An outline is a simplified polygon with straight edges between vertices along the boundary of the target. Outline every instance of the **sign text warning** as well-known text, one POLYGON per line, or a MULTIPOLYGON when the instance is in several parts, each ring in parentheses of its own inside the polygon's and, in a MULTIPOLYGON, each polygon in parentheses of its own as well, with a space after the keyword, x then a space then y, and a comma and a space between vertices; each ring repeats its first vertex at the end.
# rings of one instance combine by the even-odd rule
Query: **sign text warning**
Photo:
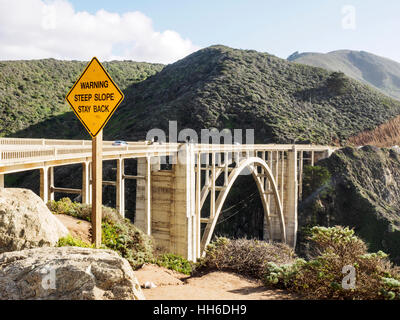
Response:
POLYGON ((84 125, 90 134, 95 137, 98 133, 105 125, 123 99, 123 94, 113 81, 99 61, 94 57, 88 65, 78 80, 67 95, 66 99, 79 119, 84 125))

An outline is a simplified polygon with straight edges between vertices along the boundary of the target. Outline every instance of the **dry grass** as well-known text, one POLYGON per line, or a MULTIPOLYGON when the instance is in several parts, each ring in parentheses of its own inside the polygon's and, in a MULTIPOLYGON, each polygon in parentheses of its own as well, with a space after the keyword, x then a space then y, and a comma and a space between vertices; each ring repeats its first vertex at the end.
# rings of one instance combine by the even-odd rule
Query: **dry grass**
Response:
POLYGON ((273 262, 279 265, 293 262, 295 258, 295 254, 292 248, 282 243, 270 243, 263 241, 242 239, 230 240, 223 237, 219 237, 207 247, 205 258, 200 262, 201 268, 233 271, 240 274, 262 279, 268 262, 273 262))
POLYGON ((362 132, 355 136, 349 138, 348 141, 351 145, 359 146, 366 145, 372 145, 380 147, 388 147, 400 144, 400 116, 398 116, 393 119, 387 122, 380 125, 373 130, 367 131, 362 132))

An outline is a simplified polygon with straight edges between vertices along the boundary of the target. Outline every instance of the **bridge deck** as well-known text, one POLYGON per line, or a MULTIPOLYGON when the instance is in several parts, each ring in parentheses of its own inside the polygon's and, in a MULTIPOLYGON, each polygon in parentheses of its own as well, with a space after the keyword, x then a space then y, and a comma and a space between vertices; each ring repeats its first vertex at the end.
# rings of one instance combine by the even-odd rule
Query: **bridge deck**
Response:
MULTIPOLYGON (((72 164, 86 162, 90 162, 92 154, 91 144, 91 140, 70 140, 36 139, 0 138, 0 174, 10 173, 36 169, 46 166, 55 166, 72 164)), ((112 146, 113 141, 103 141, 103 160, 109 160, 146 157, 151 156, 166 156, 174 154, 178 151, 182 143, 151 143, 147 141, 134 142, 130 141, 127 146, 112 146)), ((294 145, 276 144, 233 145, 223 144, 219 145, 215 144, 194 144, 194 153, 233 152, 278 151, 287 151, 292 150, 294 145)), ((323 151, 327 150, 327 146, 307 145, 296 145, 297 151, 323 151)))

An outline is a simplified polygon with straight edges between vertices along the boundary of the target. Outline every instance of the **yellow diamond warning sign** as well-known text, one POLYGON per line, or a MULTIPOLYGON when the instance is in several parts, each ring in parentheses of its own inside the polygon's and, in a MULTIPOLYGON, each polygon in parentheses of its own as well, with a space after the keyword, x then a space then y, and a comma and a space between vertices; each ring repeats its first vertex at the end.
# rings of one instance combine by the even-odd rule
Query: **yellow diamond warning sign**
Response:
POLYGON ((74 85, 66 97, 67 101, 71 106, 76 115, 91 135, 92 137, 96 137, 97 135, 111 117, 117 107, 122 101, 124 97, 122 92, 116 85, 95 56, 90 62, 78 80, 74 85))

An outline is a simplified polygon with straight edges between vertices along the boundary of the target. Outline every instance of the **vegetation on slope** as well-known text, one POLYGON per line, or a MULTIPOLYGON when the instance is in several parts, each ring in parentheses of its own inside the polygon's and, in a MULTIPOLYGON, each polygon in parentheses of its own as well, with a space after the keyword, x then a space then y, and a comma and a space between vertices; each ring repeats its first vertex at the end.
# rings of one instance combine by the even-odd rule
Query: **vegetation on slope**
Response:
MULTIPOLYGON (((254 51, 232 49, 224 46, 214 46, 198 51, 177 62, 165 67, 154 76, 138 83, 138 81, 159 70, 163 66, 146 64, 142 66, 150 71, 144 76, 135 76, 135 62, 111 62, 105 66, 117 83, 124 89, 125 99, 105 129, 104 134, 106 139, 123 139, 130 140, 145 139, 148 130, 159 127, 168 133, 168 120, 178 120, 178 130, 188 127, 200 132, 201 129, 215 127, 220 130, 224 128, 255 129, 256 142, 280 142, 284 143, 301 142, 327 143, 344 142, 349 137, 366 130, 370 130, 400 114, 400 103, 389 98, 373 90, 368 86, 331 72, 322 69, 289 62, 271 55, 254 51), (124 72, 124 76, 118 77, 119 72, 124 72), (122 79, 132 79, 122 83, 122 79), (130 69, 122 64, 131 65, 130 69)), ((88 137, 83 128, 72 112, 66 112, 50 119, 21 120, 20 128, 27 128, 12 135, 37 137, 50 136, 60 138, 77 138, 88 137)), ((61 109, 65 112, 68 108, 63 98, 83 67, 82 62, 68 77, 70 82, 61 88, 54 88, 49 84, 40 84, 40 91, 51 89, 57 95, 56 99, 42 95, 38 97, 27 93, 21 106, 32 105, 34 114, 38 106, 51 106, 55 99, 64 105, 61 109)), ((11 80, 15 89, 21 81, 24 85, 24 91, 33 91, 36 84, 32 81, 25 81, 21 77, 16 80, 11 80)), ((21 115, 7 118, 16 123, 21 117, 25 119, 32 110, 18 108, 14 111, 21 115)), ((65 62, 53 60, 39 60, 51 64, 60 64, 59 69, 70 70, 65 62)), ((14 88, 4 95, 9 99, 20 101, 14 88)), ((2 62, 7 65, 12 63, 27 64, 35 64, 34 60, 27 62, 2 62)), ((13 79, 9 70, 3 79, 13 79)), ((19 74, 18 68, 24 68, 16 66, 14 73, 19 74)), ((14 129, 7 129, 10 134, 14 129)))
MULTIPOLYGON (((319 171, 320 175, 319 183, 315 183, 307 188, 303 194, 303 202, 299 207, 299 226, 301 231, 298 244, 301 251, 308 252, 307 247, 302 239, 306 236, 310 226, 317 225, 327 226, 338 225, 354 227, 355 233, 367 242, 369 250, 375 251, 382 250, 390 254, 391 261, 400 263, 400 154, 395 150, 366 146, 360 149, 347 147, 337 151, 329 158, 319 161, 314 171, 319 171)), ((310 175, 312 171, 307 170, 305 175, 310 175)), ((310 181, 309 177, 305 176, 305 180, 310 181)))
MULTIPOLYGON (((103 206, 102 211, 102 248, 116 251, 129 262, 134 269, 138 269, 145 263, 152 263, 189 275, 192 271, 192 263, 178 255, 167 253, 156 255, 154 253, 152 240, 139 229, 134 226, 131 221, 122 218, 115 209, 103 206)), ((63 198, 58 201, 51 201, 47 204, 50 210, 55 214, 65 214, 79 219, 91 221, 91 206, 71 201, 69 198, 63 198)), ((74 246, 94 248, 93 244, 87 243, 81 239, 69 235, 58 240, 58 246, 74 246)))
POLYGON ((251 240, 229 240, 225 238, 219 238, 208 246, 206 256, 200 261, 200 265, 197 270, 212 269, 227 270, 261 279, 268 288, 280 288, 298 294, 304 299, 339 299, 362 300, 375 299, 400 300, 400 269, 392 265, 384 252, 368 253, 364 242, 354 235, 354 231, 339 226, 329 228, 315 227, 310 230, 310 237, 306 240, 311 241, 314 255, 308 260, 295 257, 291 249, 281 244, 274 244, 251 240))
POLYGON ((297 142, 332 143, 336 141, 344 142, 349 137, 365 130, 373 128, 400 114, 400 103, 381 94, 367 86, 336 73, 332 73, 322 69, 289 62, 271 55, 254 51, 238 50, 222 46, 213 46, 198 51, 175 63, 167 66, 155 76, 130 87, 125 98, 125 102, 117 111, 105 131, 106 137, 114 138, 121 130, 128 139, 144 139, 148 130, 152 128, 160 128, 168 132, 168 120, 178 120, 178 130, 188 127, 200 132, 202 128, 215 127, 219 129, 228 128, 255 129, 256 142, 277 142, 288 143, 297 142))
MULTIPOLYGON (((61 61, 53 59, 46 59, 42 60, 0 61, 0 136, 13 135, 19 131, 47 120, 51 122, 57 116, 62 116, 70 112, 70 108, 65 101, 65 96, 86 66, 87 62, 69 61, 61 61)), ((129 61, 114 61, 110 62, 104 62, 104 66, 118 86, 123 90, 135 83, 143 80, 160 71, 163 66, 158 64, 140 63, 129 61)), ((57 132, 44 136, 42 132, 33 132, 29 135, 29 130, 24 132, 27 136, 51 137, 55 136, 66 138, 72 136, 69 132, 68 123, 57 130, 57 125, 51 128, 57 132)), ((66 119, 73 123, 72 119, 66 119)))
POLYGON ((301 53, 296 52, 287 58, 288 60, 299 63, 322 68, 329 70, 342 72, 350 77, 368 84, 393 98, 400 99, 400 63, 363 51, 339 50, 324 54, 311 52, 301 53))
MULTIPOLYGON (((144 263, 153 261, 153 249, 152 240, 140 230, 133 225, 128 219, 124 219, 119 215, 115 209, 109 208, 103 206, 102 215, 102 244, 103 248, 111 249, 116 251, 123 257, 128 260, 131 265, 134 269, 141 267, 144 263)), ((55 214, 66 214, 84 220, 90 221, 91 213, 91 206, 73 202, 68 198, 64 198, 59 201, 52 201, 48 203, 49 209, 55 214)), ((74 246, 93 247, 85 243, 79 239, 75 239, 71 237, 66 237, 59 240, 58 246, 74 246)))
POLYGON ((264 280, 265 286, 282 288, 302 295, 303 298, 314 299, 373 300, 371 299, 400 300, 400 269, 392 265, 384 252, 368 253, 365 243, 355 235, 353 230, 337 226, 332 228, 317 227, 311 228, 311 235, 307 240, 311 240, 314 248, 314 256, 309 260, 298 259, 293 263, 279 266, 274 263, 269 263, 265 272, 264 280))

